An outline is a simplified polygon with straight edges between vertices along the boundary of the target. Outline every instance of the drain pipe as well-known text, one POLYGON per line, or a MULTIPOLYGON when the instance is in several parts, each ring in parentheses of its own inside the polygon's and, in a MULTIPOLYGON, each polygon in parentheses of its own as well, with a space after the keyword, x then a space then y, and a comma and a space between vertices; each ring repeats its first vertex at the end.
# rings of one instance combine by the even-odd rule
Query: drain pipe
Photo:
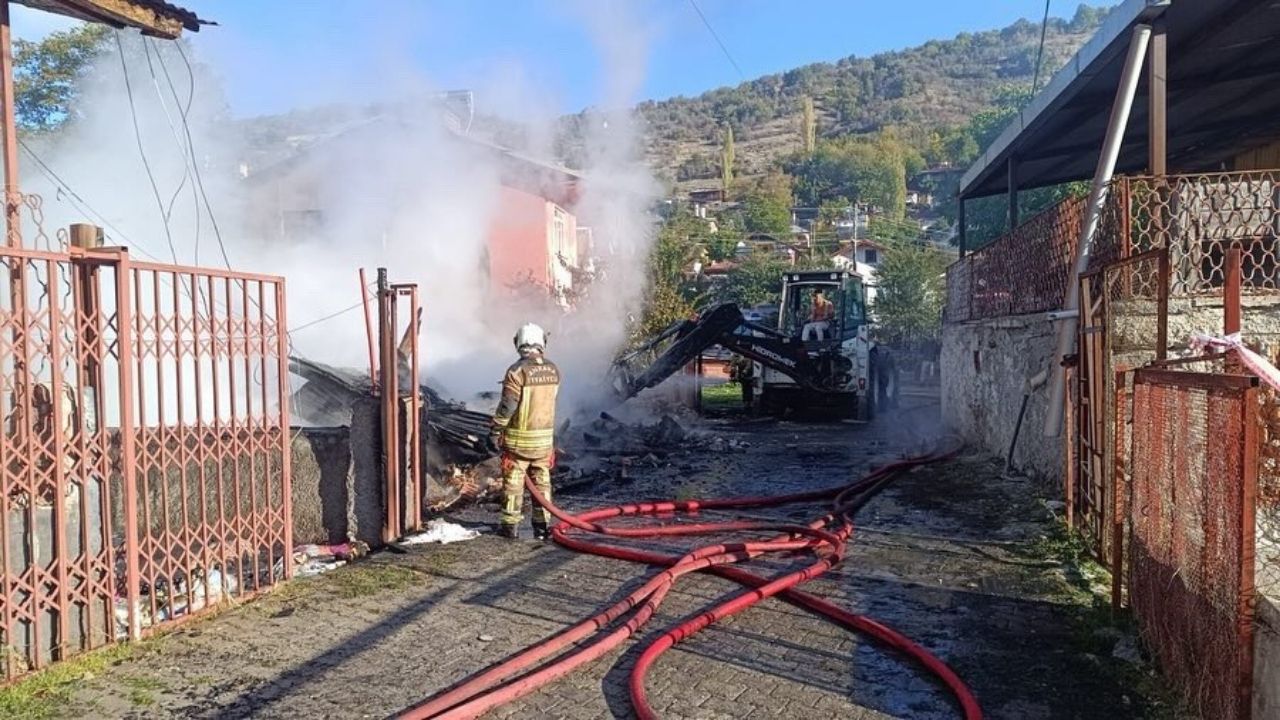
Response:
POLYGON ((1065 404, 1065 370, 1060 361, 1072 352, 1078 325, 1078 315, 1069 314, 1079 308, 1079 276, 1087 270, 1091 248, 1098 226, 1101 212, 1115 168, 1137 87, 1151 33, 1151 25, 1139 24, 1134 27, 1120 81, 1116 93, 1104 142, 1092 183, 1081 234, 1077 247, 1074 269, 1069 280, 1063 310, 1069 315, 1058 325, 1056 350, 1051 360, 1052 381, 1044 429, 1044 437, 1056 437, 1061 433, 1065 404))
POLYGON ((1032 394, 1046 383, 1049 375, 1049 368, 1047 367, 1027 380, 1015 426, 1007 453, 1004 471, 1004 475, 1010 475, 1013 470, 1013 462, 1014 454, 1029 400, 1032 394))

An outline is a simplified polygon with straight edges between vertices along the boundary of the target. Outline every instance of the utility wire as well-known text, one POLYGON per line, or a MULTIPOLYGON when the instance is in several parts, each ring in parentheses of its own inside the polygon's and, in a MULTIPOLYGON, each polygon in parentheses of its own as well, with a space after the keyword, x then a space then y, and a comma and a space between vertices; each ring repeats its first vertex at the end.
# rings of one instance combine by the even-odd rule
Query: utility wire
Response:
MULTIPOLYGON (((182 118, 188 141, 188 148, 191 154, 192 165, 196 180, 197 186, 203 199, 224 263, 229 270, 231 265, 221 233, 204 185, 194 144, 187 119, 185 114, 182 118)), ((194 71, 190 62, 183 49, 181 42, 174 40, 174 44, 187 69, 188 74, 189 86, 194 95, 194 71)), ((160 58, 161 68, 165 68, 163 58, 160 58)))
POLYGON ((1047 24, 1049 17, 1050 4, 1051 0, 1045 0, 1045 7, 1040 40, 1033 79, 1032 92, 1033 97, 1037 92, 1046 38, 1047 24))
POLYGON ((120 31, 116 29, 115 38, 119 55, 128 98, 135 137, 141 160, 149 180, 163 224, 173 263, 178 264, 177 252, 161 195, 155 178, 146 155, 139 123, 120 31))
POLYGON ((705 15, 697 4, 696 0, 689 0, 689 3, 697 14, 706 28, 730 63, 737 72, 741 79, 745 80, 746 78, 741 68, 735 60, 724 43, 714 29, 705 15))

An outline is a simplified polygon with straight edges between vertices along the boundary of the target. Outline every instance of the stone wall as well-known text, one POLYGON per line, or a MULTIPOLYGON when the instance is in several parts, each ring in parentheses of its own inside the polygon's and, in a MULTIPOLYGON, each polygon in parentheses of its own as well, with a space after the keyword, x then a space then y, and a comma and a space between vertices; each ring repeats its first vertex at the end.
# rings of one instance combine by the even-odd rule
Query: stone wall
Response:
MULTIPOLYGON (((1046 367, 1055 349, 1054 327, 1042 313, 1021 316, 943 325, 940 362, 942 409, 945 426, 972 445, 1003 457, 1008 449, 1028 379, 1046 367)), ((1014 467, 1034 477, 1060 482, 1063 477, 1064 449, 1062 438, 1044 438, 1043 431, 1047 401, 1047 386, 1042 386, 1029 400, 1014 458, 1014 467)))

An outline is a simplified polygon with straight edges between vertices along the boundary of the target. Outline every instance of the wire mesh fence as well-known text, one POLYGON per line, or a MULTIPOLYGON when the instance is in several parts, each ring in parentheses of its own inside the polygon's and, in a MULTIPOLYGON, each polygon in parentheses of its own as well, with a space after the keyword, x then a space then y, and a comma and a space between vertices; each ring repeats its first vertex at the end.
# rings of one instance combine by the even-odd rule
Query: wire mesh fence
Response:
POLYGON ((948 323, 1046 311, 1060 308, 1069 282, 1086 199, 1077 197, 1066 199, 1035 216, 1010 232, 952 264, 947 273, 947 302, 943 315, 948 323))
POLYGON ((1257 482, 1257 380, 1247 376, 1148 368, 1135 373, 1133 404, 1133 445, 1129 512, 1131 606, 1142 638, 1164 675, 1179 689, 1198 716, 1226 720, 1249 717, 1252 692, 1255 513, 1257 482))

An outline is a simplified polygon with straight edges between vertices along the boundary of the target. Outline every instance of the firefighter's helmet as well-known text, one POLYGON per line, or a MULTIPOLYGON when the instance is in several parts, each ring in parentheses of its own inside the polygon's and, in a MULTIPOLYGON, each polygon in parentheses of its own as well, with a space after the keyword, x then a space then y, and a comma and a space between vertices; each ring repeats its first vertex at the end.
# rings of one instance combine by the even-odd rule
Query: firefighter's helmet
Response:
POLYGON ((546 343, 546 333, 539 325, 532 323, 527 323, 520 327, 514 337, 514 344, 517 350, 523 351, 531 349, 544 350, 546 343))

